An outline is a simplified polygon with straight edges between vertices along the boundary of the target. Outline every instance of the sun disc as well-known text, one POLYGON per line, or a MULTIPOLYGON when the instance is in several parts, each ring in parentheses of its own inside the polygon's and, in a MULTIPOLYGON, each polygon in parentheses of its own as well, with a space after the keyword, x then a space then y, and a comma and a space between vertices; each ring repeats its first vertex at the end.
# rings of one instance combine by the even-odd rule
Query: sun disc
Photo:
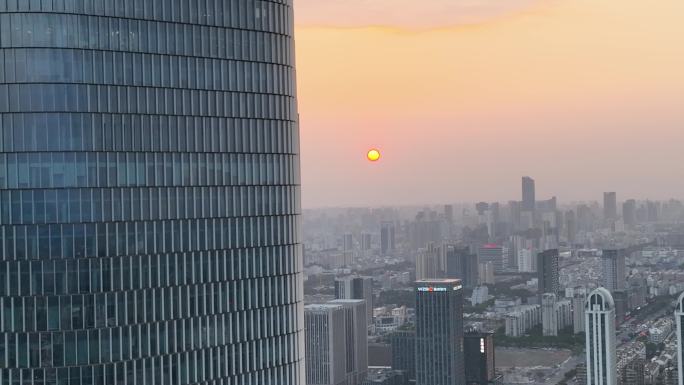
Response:
POLYGON ((368 151, 367 156, 368 160, 372 162, 375 162, 379 160, 381 156, 380 151, 376 149, 372 149, 368 151))

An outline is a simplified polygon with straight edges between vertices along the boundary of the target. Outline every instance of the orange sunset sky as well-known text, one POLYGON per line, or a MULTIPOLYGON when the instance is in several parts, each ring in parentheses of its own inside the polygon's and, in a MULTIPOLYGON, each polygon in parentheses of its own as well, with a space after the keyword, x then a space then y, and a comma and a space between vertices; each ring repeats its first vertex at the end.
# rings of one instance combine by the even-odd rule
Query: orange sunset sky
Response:
POLYGON ((601 199, 602 191, 618 191, 618 198, 684 198, 684 0, 545 0, 295 0, 298 88, 301 125, 303 202, 305 208, 327 206, 445 203, 480 200, 503 201, 520 198, 520 176, 529 175, 537 180, 537 194, 541 199, 555 194, 563 202, 601 199), (364 156, 370 147, 382 149, 383 160, 370 164, 364 156))

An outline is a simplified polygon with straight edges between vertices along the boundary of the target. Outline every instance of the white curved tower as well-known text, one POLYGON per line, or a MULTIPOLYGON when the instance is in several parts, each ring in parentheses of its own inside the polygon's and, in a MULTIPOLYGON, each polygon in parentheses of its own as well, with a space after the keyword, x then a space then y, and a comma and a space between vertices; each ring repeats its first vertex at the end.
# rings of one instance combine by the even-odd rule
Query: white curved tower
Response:
POLYGON ((586 351, 587 385, 617 385, 615 329, 615 305, 612 296, 606 288, 598 288, 589 295, 585 304, 586 338, 586 351))
POLYGON ((678 385, 684 385, 684 370, 683 359, 684 341, 682 337, 682 334, 684 330, 684 293, 682 293, 678 299, 675 311, 675 319, 677 335, 677 342, 678 364, 678 385))

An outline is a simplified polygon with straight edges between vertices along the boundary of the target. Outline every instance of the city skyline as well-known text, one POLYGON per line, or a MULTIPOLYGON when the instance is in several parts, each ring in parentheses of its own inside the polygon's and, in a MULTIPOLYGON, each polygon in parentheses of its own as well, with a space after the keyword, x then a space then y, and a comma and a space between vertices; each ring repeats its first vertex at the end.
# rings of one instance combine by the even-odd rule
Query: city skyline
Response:
POLYGON ((654 5, 627 0, 279 0, 0 0, 0 385, 627 385, 684 385, 684 196, 677 165, 684 164, 681 100, 684 95, 683 1, 663 0, 654 5))
POLYGON ((386 6, 386 1, 305 1, 298 3, 296 28, 302 140, 303 199, 305 208, 339 206, 403 205, 463 201, 499 201, 518 196, 518 177, 530 174, 537 182, 537 196, 558 195, 562 201, 598 200, 605 191, 618 191, 621 197, 660 199, 682 198, 684 180, 672 177, 684 162, 676 145, 684 139, 684 118, 676 101, 684 97, 684 50, 678 39, 684 32, 678 16, 684 13, 684 4, 676 0, 663 0, 657 7, 638 1, 518 1, 504 10, 495 7, 502 2, 456 1, 430 0, 413 4, 403 1, 386 6), (383 160, 371 165, 365 158, 366 151, 375 146, 383 152, 383 160), (403 12, 419 22, 418 27, 396 15, 403 12), (472 8, 477 22, 464 21, 472 8))

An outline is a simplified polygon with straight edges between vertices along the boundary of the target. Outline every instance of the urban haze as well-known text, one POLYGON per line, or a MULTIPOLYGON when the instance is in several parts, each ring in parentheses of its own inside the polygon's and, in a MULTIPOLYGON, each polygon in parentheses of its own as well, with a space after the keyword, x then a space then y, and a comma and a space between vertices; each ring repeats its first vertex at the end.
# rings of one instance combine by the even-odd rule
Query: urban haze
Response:
POLYGON ((684 385, 684 184, 680 175, 684 88, 683 2, 492 0, 0 0, 0 385, 684 385))

